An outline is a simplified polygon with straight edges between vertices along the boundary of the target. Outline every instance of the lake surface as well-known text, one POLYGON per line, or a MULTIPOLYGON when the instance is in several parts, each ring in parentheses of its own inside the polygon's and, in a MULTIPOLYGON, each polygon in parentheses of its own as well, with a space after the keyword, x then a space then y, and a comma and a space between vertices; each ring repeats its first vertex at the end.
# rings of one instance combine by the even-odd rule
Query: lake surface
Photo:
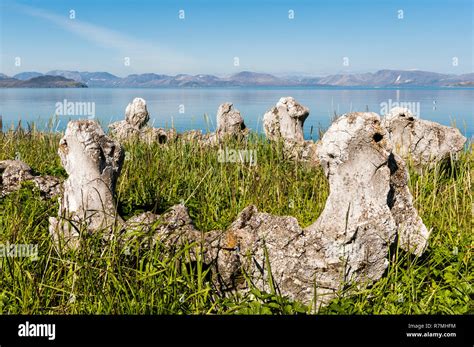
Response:
POLYGON ((305 123, 305 137, 316 139, 319 126, 324 129, 328 127, 334 112, 338 114, 354 111, 373 111, 381 114, 397 102, 410 103, 412 109, 421 118, 435 121, 447 125, 456 124, 463 134, 471 138, 474 133, 474 89, 423 88, 403 89, 349 88, 217 88, 185 89, 117 89, 95 88, 73 89, 0 89, 0 113, 3 119, 3 128, 5 129, 21 120, 23 125, 33 122, 41 129, 46 129, 49 120, 53 120, 53 130, 63 131, 69 119, 88 118, 89 113, 80 110, 81 114, 75 114, 76 108, 70 113, 63 110, 60 115, 54 116, 58 111, 58 103, 64 105, 65 101, 75 103, 88 103, 89 110, 93 109, 95 116, 104 126, 111 122, 124 119, 124 109, 136 97, 141 97, 146 100, 151 119, 150 124, 156 127, 175 127, 179 132, 192 129, 215 130, 215 119, 218 106, 224 102, 232 102, 244 117, 246 125, 255 131, 262 132, 262 118, 264 113, 278 102, 280 97, 293 96, 296 100, 310 109, 310 114, 305 123))

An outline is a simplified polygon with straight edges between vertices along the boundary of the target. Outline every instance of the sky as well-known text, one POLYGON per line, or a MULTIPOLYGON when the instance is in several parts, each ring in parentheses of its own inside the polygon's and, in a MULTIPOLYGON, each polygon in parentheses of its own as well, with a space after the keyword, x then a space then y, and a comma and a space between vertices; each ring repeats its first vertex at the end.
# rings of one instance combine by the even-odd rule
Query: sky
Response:
POLYGON ((339 73, 373 72, 382 69, 413 69, 458 74, 474 72, 473 49, 473 0, 328 0, 324 1, 308 0, 132 0, 58 0, 24 1, 0 0, 0 72, 10 75, 26 71, 46 72, 52 70, 105 71, 121 76, 138 73, 189 74, 212 74, 224 76, 245 70, 283 75, 323 75, 339 73))

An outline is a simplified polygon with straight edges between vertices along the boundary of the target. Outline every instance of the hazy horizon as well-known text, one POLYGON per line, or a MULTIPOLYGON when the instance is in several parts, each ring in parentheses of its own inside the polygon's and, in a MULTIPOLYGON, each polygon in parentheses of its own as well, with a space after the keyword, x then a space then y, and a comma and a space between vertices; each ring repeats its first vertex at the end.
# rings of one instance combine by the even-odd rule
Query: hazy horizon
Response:
MULTIPOLYGON (((203 73, 189 74, 190 75, 211 75, 222 78, 229 77, 233 75, 245 72, 268 74, 272 75, 276 77, 288 77, 292 76, 297 77, 324 77, 332 75, 347 74, 352 74, 375 73, 382 70, 388 70, 397 71, 394 69, 382 69, 378 70, 374 70, 355 72, 340 72, 324 74, 319 74, 319 75, 301 72, 302 73, 271 73, 264 71, 252 71, 246 70, 238 71, 226 74, 203 73)), ((75 70, 67 70, 52 69, 45 71, 20 71, 12 75, 4 74, 10 77, 23 73, 40 73, 46 76, 48 72, 55 71, 66 71, 82 73, 110 73, 115 76, 120 78, 124 78, 133 74, 124 75, 120 75, 114 74, 109 71, 75 70)), ((400 69, 400 71, 413 71, 422 72, 437 73, 444 74, 436 71, 431 71, 416 69, 404 70, 400 69)), ((156 71, 146 71, 148 72, 138 73, 136 74, 151 74, 162 75, 163 73, 156 71)), ((179 75, 185 73, 178 73, 176 74, 163 74, 172 76, 179 75)), ((461 73, 460 74, 450 73, 453 75, 465 75, 461 73)), ((4 73, 1 70, 0 73, 4 73)), ((469 72, 465 74, 473 73, 469 72)))

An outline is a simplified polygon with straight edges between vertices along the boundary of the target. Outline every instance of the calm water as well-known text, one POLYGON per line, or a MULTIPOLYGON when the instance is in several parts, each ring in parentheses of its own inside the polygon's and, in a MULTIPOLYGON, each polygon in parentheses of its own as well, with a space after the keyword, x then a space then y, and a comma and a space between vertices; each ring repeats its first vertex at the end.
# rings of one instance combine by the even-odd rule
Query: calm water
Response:
MULTIPOLYGON (((174 127, 179 131, 193 129, 214 130, 216 112, 219 105, 224 102, 233 102, 235 107, 241 111, 247 126, 256 131, 262 132, 261 121, 263 114, 283 96, 293 96, 296 100, 310 108, 310 115, 305 124, 305 136, 310 139, 313 126, 313 138, 317 138, 317 127, 327 127, 334 112, 341 113, 367 110, 382 113, 384 105, 397 102, 411 102, 415 111, 418 107, 420 118, 432 120, 447 125, 455 121, 461 132, 471 138, 474 132, 474 89, 442 89, 430 88, 408 89, 383 89, 301 88, 295 89, 267 88, 175 89, 92 89, 0 89, 0 113, 3 117, 3 129, 13 124, 33 122, 41 129, 46 127, 48 120, 55 118, 57 102, 63 103, 65 99, 69 102, 85 102, 94 103, 96 117, 104 125, 110 122, 124 119, 124 111, 127 104, 136 96, 146 99, 152 122, 155 127, 174 127)), ((59 131, 64 129, 69 119, 87 118, 83 115, 57 115, 53 128, 59 131)))

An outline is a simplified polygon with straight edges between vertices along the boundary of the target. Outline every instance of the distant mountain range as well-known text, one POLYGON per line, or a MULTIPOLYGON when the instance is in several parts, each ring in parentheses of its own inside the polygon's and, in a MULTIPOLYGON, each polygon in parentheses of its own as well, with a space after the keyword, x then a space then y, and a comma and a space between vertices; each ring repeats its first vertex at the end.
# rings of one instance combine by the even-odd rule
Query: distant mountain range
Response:
POLYGON ((0 73, 0 88, 35 87, 86 87, 131 88, 189 87, 233 87, 256 86, 283 87, 306 86, 320 86, 353 87, 361 86, 374 87, 434 86, 453 87, 474 87, 474 73, 458 75, 415 70, 381 70, 374 73, 346 74, 339 74, 322 77, 277 77, 271 74, 243 71, 228 77, 218 77, 213 75, 203 74, 196 75, 180 74, 174 76, 154 73, 134 74, 122 78, 106 72, 85 72, 58 70, 53 70, 44 74, 37 72, 24 72, 10 77, 0 73))

